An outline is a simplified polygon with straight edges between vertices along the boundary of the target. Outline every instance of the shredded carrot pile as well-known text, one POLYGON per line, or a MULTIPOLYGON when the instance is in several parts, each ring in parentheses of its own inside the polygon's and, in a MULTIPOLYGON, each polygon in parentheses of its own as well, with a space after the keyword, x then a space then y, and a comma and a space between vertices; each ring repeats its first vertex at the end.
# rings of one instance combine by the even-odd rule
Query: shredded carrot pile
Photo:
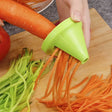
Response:
POLYGON ((56 107, 58 111, 59 112, 112 112, 112 73, 111 71, 111 75, 104 79, 102 74, 101 76, 95 75, 91 76, 91 78, 87 77, 84 79, 79 83, 71 87, 72 80, 80 64, 80 62, 57 48, 49 59, 46 63, 41 71, 39 76, 36 81, 34 90, 35 89, 39 78, 47 66, 51 61, 55 55, 56 54, 58 53, 55 63, 50 73, 50 75, 46 90, 45 89, 45 93, 43 97, 39 99, 37 97, 37 100, 49 107, 56 107), (85 85, 79 92, 75 93, 74 94, 72 90, 82 86, 82 84, 86 84, 85 85))
MULTIPOLYGON (((55 62, 50 74, 50 76, 47 87, 45 93, 45 95, 40 99, 39 100, 39 101, 44 103, 48 105, 46 106, 52 107, 56 107, 60 109, 60 105, 62 105, 68 102, 68 105, 70 105, 70 98, 72 97, 70 93, 70 90, 74 88, 75 87, 70 88, 72 80, 72 79, 80 64, 80 62, 74 58, 70 56, 61 50, 57 48, 49 59, 44 66, 40 73, 39 77, 38 77, 36 82, 35 85, 37 85, 38 80, 41 75, 47 66, 52 60, 55 56, 55 54, 59 53, 58 54, 58 55, 55 62), (50 101, 46 99, 50 96, 52 97, 50 101)), ((85 82, 84 80, 82 83, 85 82)), ((80 86, 79 84, 78 86, 80 86)), ((35 87, 36 89, 36 86, 35 87)))

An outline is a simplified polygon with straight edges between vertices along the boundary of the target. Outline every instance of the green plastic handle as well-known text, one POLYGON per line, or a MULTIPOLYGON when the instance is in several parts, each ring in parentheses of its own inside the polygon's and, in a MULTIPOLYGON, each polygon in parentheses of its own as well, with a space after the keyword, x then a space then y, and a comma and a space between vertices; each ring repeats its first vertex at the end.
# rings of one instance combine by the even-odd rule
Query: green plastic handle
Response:
POLYGON ((54 50, 57 47, 61 49, 72 56, 81 61, 82 64, 86 62, 89 58, 87 48, 85 42, 83 33, 82 28, 82 23, 80 22, 75 23, 71 18, 69 18, 65 20, 53 29, 46 38, 43 43, 42 46, 43 51, 49 54, 51 54, 54 50))

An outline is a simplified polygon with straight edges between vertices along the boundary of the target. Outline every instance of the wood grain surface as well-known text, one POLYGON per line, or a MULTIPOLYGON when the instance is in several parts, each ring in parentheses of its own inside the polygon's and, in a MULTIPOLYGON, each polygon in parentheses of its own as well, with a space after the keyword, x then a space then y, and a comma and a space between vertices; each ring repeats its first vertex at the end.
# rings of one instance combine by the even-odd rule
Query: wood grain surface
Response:
MULTIPOLYGON (((84 77, 96 74, 100 75, 103 74, 105 78, 110 72, 110 67, 112 63, 112 32, 111 28, 110 28, 96 11, 95 9, 91 9, 90 11, 91 19, 91 40, 90 47, 88 50, 90 58, 89 58, 88 62, 83 65, 81 65, 73 79, 73 84, 77 83, 78 82, 84 78, 84 77)), ((33 49, 34 53, 33 55, 33 59, 38 59, 48 57, 41 49, 42 41, 44 41, 35 36, 25 31, 11 36, 11 48, 8 55, 7 56, 1 63, 0 61, 0 76, 4 75, 7 71, 9 67, 9 63, 11 59, 15 58, 22 50, 22 48, 26 47, 30 49, 33 49)), ((41 79, 36 90, 33 95, 32 99, 33 103, 31 105, 31 112, 56 112, 56 110, 54 109, 48 108, 47 109, 45 105, 41 104, 34 99, 37 97, 38 97, 42 96, 44 92, 42 91, 45 89, 49 76, 48 74, 43 78, 41 79)))

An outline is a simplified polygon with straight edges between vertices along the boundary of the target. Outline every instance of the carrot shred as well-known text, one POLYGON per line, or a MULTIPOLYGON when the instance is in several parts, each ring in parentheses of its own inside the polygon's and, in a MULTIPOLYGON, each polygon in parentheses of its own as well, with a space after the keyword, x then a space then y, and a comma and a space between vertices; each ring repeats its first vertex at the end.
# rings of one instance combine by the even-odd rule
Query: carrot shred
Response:
MULTIPOLYGON (((72 57, 71 58, 68 54, 61 50, 57 48, 54 52, 53 54, 46 63, 40 73, 35 83, 35 85, 34 89, 36 89, 37 81, 38 83, 39 78, 47 66, 51 61, 57 52, 58 52, 58 55, 53 67, 50 73, 50 75, 46 90, 45 89, 45 93, 43 97, 39 99, 40 98, 36 98, 41 102, 44 103, 49 107, 55 107, 53 106, 57 107, 58 110, 63 112, 63 110, 60 106, 65 104, 68 105, 70 110, 73 111, 72 107, 70 105, 71 101, 70 100, 72 95, 70 94, 70 90, 74 88, 71 88, 71 83, 72 79, 80 64, 80 62, 72 57), (48 97, 51 97, 51 100, 48 100, 48 97), (65 103, 70 102, 67 104, 65 103), (75 66, 75 70, 74 68, 75 66)), ((82 83, 85 82, 84 80, 82 83)))
POLYGON ((55 55, 59 50, 58 48, 56 49, 55 50, 49 59, 45 64, 40 73, 35 82, 35 84, 34 91, 36 89, 37 85, 37 83, 41 75, 44 71, 47 66, 51 61, 55 55))
MULTIPOLYGON (((57 108, 58 112, 111 112, 112 110, 112 67, 111 69, 111 73, 108 77, 104 79, 103 76, 104 75, 99 76, 95 74, 90 77, 91 78, 87 77, 80 82, 79 83, 72 86, 72 81, 74 76, 80 65, 80 61, 77 60, 67 54, 63 51, 59 49, 57 50, 58 54, 58 55, 53 67, 50 73, 50 77, 48 81, 47 88, 46 88, 44 96, 41 98, 37 98, 38 101, 42 103, 46 104, 47 107, 53 107, 57 108), (79 92, 73 93, 72 89, 73 90, 78 89, 76 88, 81 87, 81 89, 79 92), (82 85, 85 83, 85 84, 83 87, 82 85)), ((46 67, 50 62, 49 60, 50 60, 55 56, 55 52, 49 59, 43 68, 40 74, 40 76, 46 67)))

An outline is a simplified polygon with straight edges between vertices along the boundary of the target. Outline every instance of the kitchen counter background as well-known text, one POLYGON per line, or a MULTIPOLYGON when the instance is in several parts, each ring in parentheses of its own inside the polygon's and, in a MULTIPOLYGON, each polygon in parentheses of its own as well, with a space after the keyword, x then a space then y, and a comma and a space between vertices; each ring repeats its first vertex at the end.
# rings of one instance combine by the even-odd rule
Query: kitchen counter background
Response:
MULTIPOLYGON (((112 0, 88 0, 89 6, 89 8, 95 8, 107 23, 112 29, 112 0)), ((56 7, 56 3, 55 1, 50 5, 52 6, 50 6, 45 10, 42 12, 40 13, 51 21, 54 21, 58 19, 59 18, 58 15, 56 7)), ((5 22, 5 27, 4 25, 5 30, 10 34, 8 35, 12 35, 18 33, 25 30, 22 29, 17 27, 5 22)))

